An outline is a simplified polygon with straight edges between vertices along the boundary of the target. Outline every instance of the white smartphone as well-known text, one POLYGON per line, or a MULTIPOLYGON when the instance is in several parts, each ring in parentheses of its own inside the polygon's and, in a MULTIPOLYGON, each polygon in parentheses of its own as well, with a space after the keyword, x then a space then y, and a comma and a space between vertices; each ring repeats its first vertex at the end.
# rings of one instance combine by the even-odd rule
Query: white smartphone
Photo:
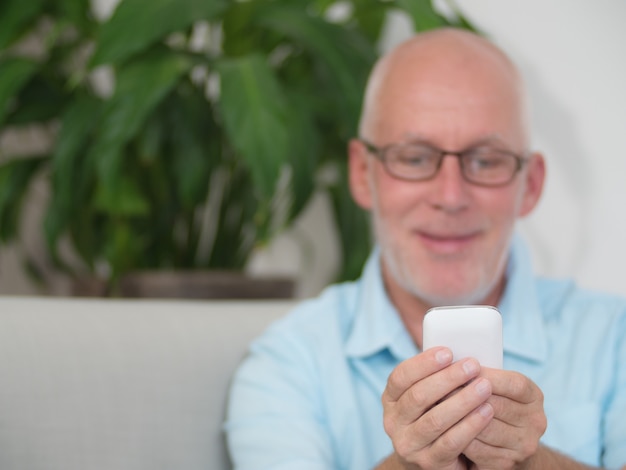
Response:
POLYGON ((450 307, 436 307, 431 309, 426 313, 423 323, 423 350, 436 346, 445 346, 451 349, 453 353, 453 361, 468 357, 474 357, 482 366, 502 369, 503 363, 502 320, 500 312, 496 308, 489 306, 454 306, 450 307))

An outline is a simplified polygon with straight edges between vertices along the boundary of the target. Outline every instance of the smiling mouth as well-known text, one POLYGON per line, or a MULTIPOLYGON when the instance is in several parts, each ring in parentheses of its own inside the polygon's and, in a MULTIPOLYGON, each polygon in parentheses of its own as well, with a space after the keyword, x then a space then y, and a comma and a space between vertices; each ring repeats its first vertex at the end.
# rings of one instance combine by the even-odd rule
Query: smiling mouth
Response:
POLYGON ((453 254, 461 252, 465 250, 479 238, 481 232, 475 232, 459 234, 436 234, 422 231, 418 231, 417 234, 422 242, 429 251, 441 254, 453 254))

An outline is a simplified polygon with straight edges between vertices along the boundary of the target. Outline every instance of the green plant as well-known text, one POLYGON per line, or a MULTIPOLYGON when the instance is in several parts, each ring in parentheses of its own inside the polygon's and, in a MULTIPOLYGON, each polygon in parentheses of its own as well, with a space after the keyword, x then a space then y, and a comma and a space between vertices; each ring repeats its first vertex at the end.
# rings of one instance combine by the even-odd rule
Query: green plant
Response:
POLYGON ((49 153, 24 156, 0 155, 0 240, 5 243, 18 238, 23 199, 35 174, 49 180, 51 193, 43 223, 50 258, 57 267, 77 275, 104 263, 112 281, 129 270, 171 268, 243 268, 255 246, 268 242, 297 218, 317 188, 330 192, 343 252, 340 280, 357 276, 370 247, 367 217, 352 202, 346 186, 345 145, 355 134, 363 89, 388 12, 393 9, 405 10, 419 30, 450 24, 471 27, 459 12, 450 19, 434 11, 429 0, 247 0, 122 0, 108 20, 96 21, 89 0, 4 0, 0 6, 0 129, 7 131, 34 124, 46 127, 54 139, 49 153), (78 267, 67 261, 58 248, 65 238, 85 265, 78 267), (334 170, 337 179, 320 182, 316 176, 321 168, 334 170), (105 71, 111 76, 111 94, 96 79, 105 71), (34 53, 26 45, 37 44, 34 53))

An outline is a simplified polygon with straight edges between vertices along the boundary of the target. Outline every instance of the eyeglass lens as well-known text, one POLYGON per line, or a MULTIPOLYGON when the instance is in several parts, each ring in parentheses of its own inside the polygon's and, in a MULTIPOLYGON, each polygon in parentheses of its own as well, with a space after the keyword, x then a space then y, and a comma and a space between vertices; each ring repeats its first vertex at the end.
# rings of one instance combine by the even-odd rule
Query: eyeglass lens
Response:
POLYGON ((421 180, 433 177, 438 171, 445 156, 458 157, 464 177, 470 181, 482 184, 503 184, 511 180, 519 168, 519 158, 507 152, 489 147, 477 147, 461 152, 448 152, 424 145, 412 144, 408 145, 396 145, 388 147, 381 156, 389 172, 400 178, 414 180, 421 180))

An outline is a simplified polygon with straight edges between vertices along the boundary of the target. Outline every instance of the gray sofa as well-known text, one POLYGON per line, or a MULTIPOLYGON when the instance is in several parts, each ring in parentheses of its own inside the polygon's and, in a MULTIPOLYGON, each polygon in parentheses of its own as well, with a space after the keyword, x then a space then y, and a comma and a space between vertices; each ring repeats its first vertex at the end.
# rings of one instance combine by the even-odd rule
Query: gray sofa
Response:
POLYGON ((229 468, 221 430, 228 385, 234 369, 244 355, 248 343, 274 319, 284 314, 293 306, 293 302, 281 301, 212 302, 204 301, 120 301, 0 297, 0 469, 5 470, 219 470, 229 468))

